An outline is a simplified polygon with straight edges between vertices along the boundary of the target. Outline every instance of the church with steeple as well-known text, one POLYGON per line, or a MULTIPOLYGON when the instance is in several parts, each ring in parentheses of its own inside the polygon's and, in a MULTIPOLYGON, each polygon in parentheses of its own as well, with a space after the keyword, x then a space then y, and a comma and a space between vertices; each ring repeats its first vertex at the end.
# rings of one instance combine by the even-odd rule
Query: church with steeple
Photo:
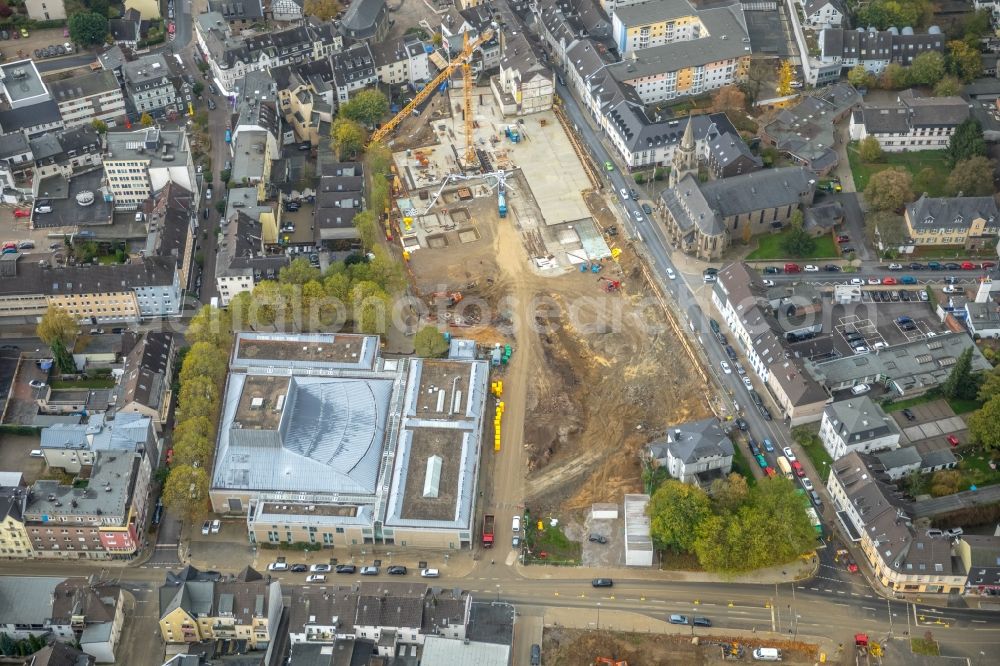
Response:
POLYGON ((689 116, 680 145, 674 151, 671 168, 668 180, 668 187, 673 188, 688 174, 698 177, 698 164, 697 147, 694 134, 694 126, 693 117, 689 116))

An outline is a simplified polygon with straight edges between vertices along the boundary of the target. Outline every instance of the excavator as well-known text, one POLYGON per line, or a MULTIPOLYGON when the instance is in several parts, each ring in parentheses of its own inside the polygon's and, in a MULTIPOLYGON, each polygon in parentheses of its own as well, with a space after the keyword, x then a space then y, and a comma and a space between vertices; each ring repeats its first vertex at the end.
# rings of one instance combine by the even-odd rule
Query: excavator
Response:
POLYGON ((611 279, 603 276, 598 278, 598 283, 603 283, 603 287, 605 291, 609 293, 616 292, 620 291, 622 285, 620 281, 611 279))

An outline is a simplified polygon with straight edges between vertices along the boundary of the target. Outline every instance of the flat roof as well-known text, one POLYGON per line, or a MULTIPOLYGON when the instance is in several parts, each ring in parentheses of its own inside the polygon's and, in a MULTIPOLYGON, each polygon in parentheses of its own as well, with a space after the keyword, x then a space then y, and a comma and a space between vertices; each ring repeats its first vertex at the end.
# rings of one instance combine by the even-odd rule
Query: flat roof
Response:
POLYGON ((401 517, 405 519, 450 521, 456 519, 456 503, 462 458, 461 454, 465 436, 461 431, 426 428, 421 428, 410 432, 409 443, 410 470, 406 476, 401 517), (437 476, 433 495, 425 495, 428 473, 437 476), (440 461, 436 468, 433 462, 428 462, 434 457, 440 461))
POLYGON ((36 211, 32 213, 32 223, 35 228, 47 228, 110 225, 113 219, 113 204, 105 199, 104 170, 99 167, 87 172, 75 174, 68 180, 60 173, 41 179, 38 186, 38 199, 47 199, 52 209, 50 213, 40 214, 36 211), (91 202, 84 204, 78 202, 82 200, 91 202))
POLYGON ((313 334, 309 335, 273 334, 242 332, 237 335, 232 364, 239 366, 279 366, 292 368, 305 367, 374 369, 378 346, 378 337, 358 334, 313 334))
POLYGON ((29 103, 34 103, 48 96, 48 92, 34 63, 31 59, 10 62, 0 65, 0 72, 5 93, 10 101, 12 107, 17 107, 29 103))
POLYGON ((243 428, 274 430, 278 427, 288 392, 290 381, 289 377, 257 376, 248 376, 244 381, 234 416, 235 420, 239 422, 243 428))
POLYGON ((284 504, 276 502, 265 502, 261 513, 268 514, 319 516, 353 517, 358 514, 358 507, 354 505, 334 504, 320 504, 316 505, 306 504, 284 504))

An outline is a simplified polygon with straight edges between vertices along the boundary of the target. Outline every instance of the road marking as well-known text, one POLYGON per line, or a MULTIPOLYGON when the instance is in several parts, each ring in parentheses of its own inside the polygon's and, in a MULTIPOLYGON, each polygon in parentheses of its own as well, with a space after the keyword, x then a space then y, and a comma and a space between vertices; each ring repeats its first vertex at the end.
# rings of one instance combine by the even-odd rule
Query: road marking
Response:
POLYGON ((817 587, 811 587, 810 590, 815 591, 819 591, 819 588, 817 587))
POLYGON ((983 620, 971 620, 972 623, 982 623, 984 624, 988 622, 984 620, 983 620))
POLYGON ((841 595, 845 594, 845 591, 841 590, 837 590, 836 593, 841 595))
POLYGON ((862 596, 857 593, 851 592, 851 596, 856 597, 862 596))
POLYGON ((828 593, 832 593, 833 591, 833 590, 828 588, 824 590, 824 591, 828 593))
POLYGON ((877 609, 872 607, 861 607, 865 610, 871 611, 873 612, 877 612, 877 609))
POLYGON ((849 607, 849 604, 844 603, 834 602, 834 606, 835 605, 846 607, 849 607))

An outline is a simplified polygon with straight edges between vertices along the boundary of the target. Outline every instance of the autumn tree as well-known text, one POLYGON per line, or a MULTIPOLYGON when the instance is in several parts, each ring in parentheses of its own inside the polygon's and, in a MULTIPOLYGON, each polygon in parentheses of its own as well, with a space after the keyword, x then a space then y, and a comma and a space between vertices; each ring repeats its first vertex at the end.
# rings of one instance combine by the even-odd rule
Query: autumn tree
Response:
POLYGON ((364 248, 369 249, 376 245, 379 234, 379 227, 375 216, 369 209, 356 214, 353 220, 353 224, 359 235, 361 241, 364 248))
POLYGON ((140 123, 142 126, 147 128, 152 126, 154 124, 154 120, 148 112, 144 112, 140 118, 140 123))
POLYGON ((962 484, 963 480, 961 472, 954 470, 939 470, 932 475, 930 483, 930 494, 935 497, 940 497, 957 493, 962 489, 962 484))
POLYGON ((907 170, 900 168, 889 168, 872 175, 864 192, 864 200, 872 211, 897 210, 913 199, 912 184, 912 178, 907 170))
POLYGON ((943 55, 936 51, 924 51, 915 57, 909 67, 909 74, 911 83, 916 85, 931 86, 940 80, 945 74, 945 59, 943 55))
POLYGON ((226 352, 206 342, 198 342, 191 346, 184 358, 179 375, 179 379, 182 385, 186 384, 188 380, 198 377, 206 377, 219 384, 224 380, 227 371, 228 359, 226 352))
POLYGON ((902 244, 909 234, 902 216, 891 210, 873 212, 865 216, 865 227, 866 235, 870 243, 882 249, 893 249, 902 244))
POLYGON ((749 487, 745 478, 740 474, 733 472, 724 478, 716 479, 710 485, 709 494, 716 507, 724 511, 734 511, 746 501, 749 495, 749 487))
POLYGON ((877 138, 873 136, 868 136, 860 141, 858 151, 862 160, 868 163, 878 162, 884 160, 884 152, 877 138))
POLYGON ((711 502, 707 494, 697 486, 671 479, 666 481, 654 492, 645 511, 650 518, 650 532, 658 548, 671 550, 675 552, 690 552, 695 544, 698 526, 712 516, 711 502))
POLYGON ((803 225, 803 213, 799 208, 792 212, 789 227, 781 241, 781 248, 788 256, 795 257, 803 257, 808 256, 815 250, 816 244, 816 240, 805 231, 803 225))
POLYGON ((789 96, 793 90, 791 84, 793 81, 794 73, 791 61, 787 59, 780 64, 778 75, 778 81, 776 91, 779 97, 789 96))
POLYGON ((426 358, 438 358, 443 356, 448 352, 449 344, 444 335, 434 326, 424 326, 416 335, 414 339, 415 355, 426 358))
POLYGON ((184 420, 201 416, 211 418, 215 418, 218 412, 220 395, 220 387, 209 377, 194 377, 182 383, 178 397, 178 410, 184 420))
POLYGON ((870 87, 874 84, 874 77, 863 65, 859 64, 850 69, 847 76, 849 84, 857 88, 870 87))
POLYGON ((712 98, 712 109, 716 112, 724 112, 728 111, 741 112, 745 112, 746 106, 746 96, 740 88, 734 85, 730 85, 719 88, 712 98))
POLYGON ((185 338, 187 342, 193 345, 199 342, 205 342, 223 350, 227 350, 231 347, 233 339, 233 323, 229 311, 207 305, 201 308, 192 318, 185 333, 185 338))
POLYGON ((1000 396, 1000 365, 984 375, 978 389, 977 399, 984 403, 992 399, 993 397, 1000 396))
POLYGON ((68 346, 76 337, 79 332, 79 327, 75 319, 63 308, 50 304, 36 327, 36 333, 43 342, 50 346, 56 341, 60 341, 64 346, 68 346))
POLYGON ((956 96, 961 93, 963 86, 962 82, 956 77, 948 75, 944 77, 934 85, 933 91, 933 95, 937 97, 956 96))
POLYGON ((168 476, 162 492, 163 504, 172 511, 180 515, 190 524, 194 524, 206 514, 209 485, 208 474, 206 468, 187 465, 175 465, 168 476))
POLYGON ((340 161, 355 157, 363 149, 366 138, 366 132, 360 123, 347 118, 337 118, 334 122, 332 127, 333 149, 340 161))
POLYGON ((108 130, 107 124, 103 121, 96 118, 91 121, 91 125, 95 131, 99 134, 106 134, 108 130))
POLYGON ((740 84, 741 89, 744 91, 747 101, 751 107, 755 105, 759 99, 761 91, 765 83, 773 75, 774 69, 768 60, 760 59, 752 59, 748 68, 746 76, 740 84))
POLYGON ((950 196, 989 196, 993 194, 994 163, 985 156, 975 156, 956 163, 948 177, 945 189, 950 196))
POLYGON ((341 117, 363 124, 368 127, 372 126, 389 112, 389 104, 387 98, 381 91, 375 88, 368 88, 360 91, 346 103, 341 106, 340 113, 341 117))
POLYGON ((991 450, 1000 449, 1000 396, 993 396, 981 408, 970 415, 967 420, 967 426, 973 442, 991 450))
POLYGON ((913 190, 915 194, 930 192, 936 188, 939 184, 939 177, 937 171, 930 167, 924 167, 913 177, 913 190))
POLYGON ((335 0, 305 0, 303 7, 303 15, 308 16, 313 16, 324 22, 333 19, 341 10, 341 5, 335 0))
POLYGON ((958 40, 948 41, 947 47, 948 51, 947 64, 949 72, 964 82, 969 82, 981 75, 982 71, 982 57, 980 51, 964 41, 958 40))
POLYGON ((320 271, 312 266, 307 259, 294 259, 288 266, 286 266, 280 269, 279 276, 279 282, 289 284, 302 285, 313 280, 317 280, 320 276, 320 271))
POLYGON ((909 69, 896 62, 891 62, 884 69, 879 80, 879 85, 883 88, 890 90, 896 90, 906 88, 912 85, 911 75, 909 69))

